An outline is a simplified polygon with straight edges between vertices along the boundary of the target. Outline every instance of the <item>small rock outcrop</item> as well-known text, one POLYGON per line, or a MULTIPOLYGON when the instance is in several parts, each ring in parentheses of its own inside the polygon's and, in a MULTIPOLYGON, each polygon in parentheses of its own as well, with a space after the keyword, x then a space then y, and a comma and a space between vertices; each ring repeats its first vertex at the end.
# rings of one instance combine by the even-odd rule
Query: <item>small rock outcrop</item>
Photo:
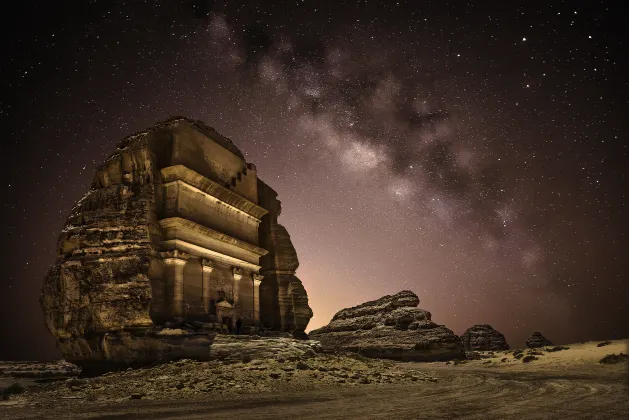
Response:
POLYGON ((494 351, 509 350, 509 346, 506 341, 504 335, 497 331, 487 324, 481 324, 470 327, 461 337, 462 343, 466 351, 494 351))
POLYGON ((388 295, 374 301, 369 301, 355 307, 344 309, 335 314, 332 320, 328 325, 308 333, 312 339, 319 340, 326 351, 347 351, 356 352, 368 357, 385 358, 398 360, 427 361, 448 360, 465 357, 464 349, 459 338, 449 329, 432 321, 430 312, 418 308, 419 300, 416 294, 410 291, 403 291, 393 295, 388 295))
POLYGON ((620 353, 619 355, 613 354, 609 354, 600 359, 599 363, 604 364, 617 364, 627 362, 629 362, 629 355, 628 355, 621 352, 620 353))
POLYGON ((544 337, 541 333, 542 332, 534 332, 532 336, 531 337, 527 339, 525 343, 528 348, 538 348, 546 346, 551 346, 554 344, 553 343, 544 337))

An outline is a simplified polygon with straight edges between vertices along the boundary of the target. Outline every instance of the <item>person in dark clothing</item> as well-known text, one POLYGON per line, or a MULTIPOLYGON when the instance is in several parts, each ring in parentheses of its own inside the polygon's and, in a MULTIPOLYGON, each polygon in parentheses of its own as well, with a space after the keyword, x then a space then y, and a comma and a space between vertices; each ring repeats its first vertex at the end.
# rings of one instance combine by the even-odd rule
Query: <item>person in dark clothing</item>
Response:
POLYGON ((242 320, 239 318, 236 322, 236 334, 239 335, 241 330, 242 324, 242 320))

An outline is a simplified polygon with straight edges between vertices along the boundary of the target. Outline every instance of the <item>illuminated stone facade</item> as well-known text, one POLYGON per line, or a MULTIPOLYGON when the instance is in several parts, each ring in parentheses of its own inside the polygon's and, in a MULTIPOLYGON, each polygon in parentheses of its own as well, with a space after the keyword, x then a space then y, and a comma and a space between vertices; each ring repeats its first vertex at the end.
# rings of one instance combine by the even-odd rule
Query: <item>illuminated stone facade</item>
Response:
MULTIPOLYGON (((74 207, 59 238, 57 261, 47 275, 42 291, 42 302, 47 326, 57 338, 61 350, 69 361, 101 360, 134 357, 121 347, 142 350, 147 342, 182 325, 194 325, 200 333, 216 332, 245 334, 273 331, 302 336, 312 314, 305 290, 295 273, 299 263, 286 229, 276 221, 282 209, 276 192, 258 178, 255 166, 247 161, 231 141, 202 123, 184 118, 174 118, 120 141, 116 151, 98 169, 90 190, 74 207)), ((170 346, 151 344, 151 348, 166 352, 170 346)))

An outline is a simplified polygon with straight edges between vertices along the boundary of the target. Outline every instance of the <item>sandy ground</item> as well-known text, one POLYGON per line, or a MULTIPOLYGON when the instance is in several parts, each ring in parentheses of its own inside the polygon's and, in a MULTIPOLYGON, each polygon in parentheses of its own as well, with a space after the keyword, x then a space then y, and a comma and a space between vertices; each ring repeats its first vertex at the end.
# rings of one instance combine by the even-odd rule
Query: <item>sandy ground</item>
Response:
POLYGON ((238 392, 190 394, 190 398, 161 398, 96 402, 71 398, 32 404, 38 394, 35 390, 0 403, 0 418, 23 419, 171 419, 208 419, 229 417, 243 419, 291 418, 296 419, 376 419, 393 417, 397 420, 412 419, 629 419, 629 362, 610 365, 599 364, 599 360, 607 354, 629 353, 629 340, 619 340, 598 348, 596 342, 567 345, 570 349, 553 352, 540 350, 536 360, 525 363, 512 352, 484 353, 484 358, 456 364, 436 363, 396 363, 393 368, 402 372, 414 371, 438 380, 399 381, 363 384, 349 380, 341 385, 313 381, 312 386, 291 388, 287 383, 264 392, 238 392))

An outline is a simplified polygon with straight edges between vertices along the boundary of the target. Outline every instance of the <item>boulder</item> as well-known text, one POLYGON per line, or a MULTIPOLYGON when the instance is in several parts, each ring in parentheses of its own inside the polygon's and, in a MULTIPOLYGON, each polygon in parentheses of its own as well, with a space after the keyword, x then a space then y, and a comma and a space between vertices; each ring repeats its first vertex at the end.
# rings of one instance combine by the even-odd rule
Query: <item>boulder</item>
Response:
POLYGON ((508 350, 509 346, 506 341, 504 335, 497 331, 487 324, 482 324, 478 325, 475 325, 466 330, 464 334, 461 337, 462 343, 466 351, 493 351, 508 350))
POLYGON ((553 344, 552 342, 547 339, 539 332, 534 332, 532 336, 526 340, 526 346, 529 348, 538 348, 546 346, 552 346, 553 344))
POLYGON ((318 340, 326 351, 347 351, 356 352, 368 357, 384 358, 397 360, 420 361, 433 361, 465 358, 464 348, 459 338, 449 329, 432 321, 430 312, 417 308, 420 299, 412 291, 402 291, 394 295, 388 295, 374 301, 369 301, 357 306, 339 311, 328 325, 309 333, 310 338, 318 340))

